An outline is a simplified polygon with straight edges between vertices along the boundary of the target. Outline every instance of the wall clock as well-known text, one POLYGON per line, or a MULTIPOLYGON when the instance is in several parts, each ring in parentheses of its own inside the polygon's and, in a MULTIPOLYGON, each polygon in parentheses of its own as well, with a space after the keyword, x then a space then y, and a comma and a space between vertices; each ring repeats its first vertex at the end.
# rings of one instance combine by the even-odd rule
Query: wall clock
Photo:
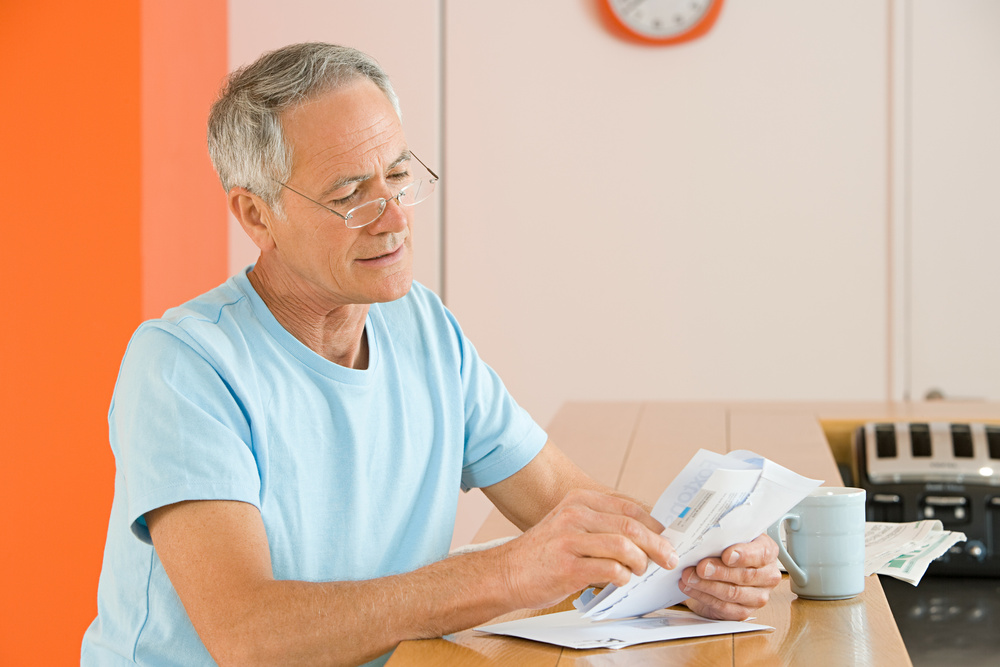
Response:
POLYGON ((715 23, 724 0, 600 0, 611 28, 618 34, 631 40, 649 44, 664 45, 680 43, 694 39, 708 32, 715 23))

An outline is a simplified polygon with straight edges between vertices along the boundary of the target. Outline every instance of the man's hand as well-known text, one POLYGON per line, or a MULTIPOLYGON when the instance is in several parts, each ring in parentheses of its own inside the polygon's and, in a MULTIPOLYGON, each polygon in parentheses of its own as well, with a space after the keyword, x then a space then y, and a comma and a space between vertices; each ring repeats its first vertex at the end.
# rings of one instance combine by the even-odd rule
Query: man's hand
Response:
POLYGON ((568 493, 552 511, 520 537, 501 546, 503 570, 509 592, 520 608, 545 608, 596 582, 610 582, 620 586, 628 582, 632 573, 643 574, 651 560, 670 570, 677 566, 677 557, 668 540, 660 535, 664 527, 641 506, 630 500, 592 490, 575 490, 568 493))
POLYGON ((722 620, 744 620, 751 616, 752 612, 766 604, 771 590, 781 581, 781 574, 776 561, 779 547, 766 535, 762 535, 750 543, 733 545, 725 550, 719 558, 708 558, 699 562, 697 566, 684 569, 680 586, 682 592, 690 596, 685 603, 691 610, 704 617, 722 620))

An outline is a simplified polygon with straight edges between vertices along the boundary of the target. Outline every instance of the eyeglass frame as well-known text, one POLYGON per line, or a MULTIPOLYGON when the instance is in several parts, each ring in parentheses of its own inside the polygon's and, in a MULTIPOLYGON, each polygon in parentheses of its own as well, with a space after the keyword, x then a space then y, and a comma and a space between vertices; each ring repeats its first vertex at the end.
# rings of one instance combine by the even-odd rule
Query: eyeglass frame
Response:
MULTIPOLYGON (((281 181, 275 179, 273 180, 281 186, 341 218, 345 223, 348 229, 360 229, 373 223, 381 217, 388 205, 389 201, 394 199, 398 203, 400 198, 409 187, 424 180, 420 179, 415 180, 405 186, 397 193, 389 198, 380 197, 363 203, 348 210, 346 216, 331 208, 309 197, 281 181), (348 224, 353 212, 376 202, 382 202, 381 210, 373 219, 362 225, 352 227, 348 224)), ((440 181, 440 177, 410 150, 409 155, 425 168, 433 178, 428 182, 432 185, 440 181)))

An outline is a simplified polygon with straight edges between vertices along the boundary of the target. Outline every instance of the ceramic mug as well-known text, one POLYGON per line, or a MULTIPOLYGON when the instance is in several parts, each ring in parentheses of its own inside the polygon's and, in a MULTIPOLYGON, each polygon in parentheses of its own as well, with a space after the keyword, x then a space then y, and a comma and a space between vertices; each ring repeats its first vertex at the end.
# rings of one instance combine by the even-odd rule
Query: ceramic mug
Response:
POLYGON ((856 488, 844 487, 821 487, 814 490, 767 531, 779 546, 779 559, 791 578, 791 590, 801 598, 817 600, 839 600, 851 598, 864 591, 865 531, 865 490, 856 488), (779 538, 780 527, 784 522, 787 548, 779 538))

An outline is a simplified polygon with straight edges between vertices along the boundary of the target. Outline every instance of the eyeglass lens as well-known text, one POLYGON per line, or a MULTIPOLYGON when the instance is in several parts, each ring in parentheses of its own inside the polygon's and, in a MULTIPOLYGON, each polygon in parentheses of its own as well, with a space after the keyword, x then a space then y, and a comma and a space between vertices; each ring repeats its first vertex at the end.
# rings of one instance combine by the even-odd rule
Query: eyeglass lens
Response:
MULTIPOLYGON (((353 229, 362 227, 372 223, 383 213, 388 203, 386 199, 380 198, 351 209, 346 215, 346 227, 353 229)), ((413 206, 424 201, 433 193, 437 179, 420 179, 412 182, 401 189, 394 198, 403 206, 413 206)))

